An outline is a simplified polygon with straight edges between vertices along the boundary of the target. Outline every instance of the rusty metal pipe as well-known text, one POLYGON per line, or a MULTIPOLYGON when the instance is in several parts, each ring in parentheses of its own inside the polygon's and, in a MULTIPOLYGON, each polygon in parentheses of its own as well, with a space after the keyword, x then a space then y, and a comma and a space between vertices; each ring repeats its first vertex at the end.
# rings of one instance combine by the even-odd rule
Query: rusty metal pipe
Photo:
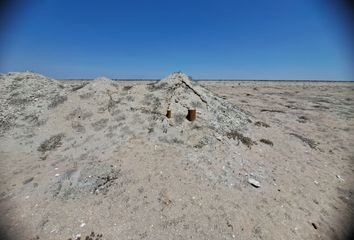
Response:
POLYGON ((188 112, 187 119, 190 121, 194 121, 196 118, 196 109, 189 109, 188 112))
POLYGON ((171 110, 169 109, 168 108, 166 115, 167 118, 171 118, 172 116, 171 110))

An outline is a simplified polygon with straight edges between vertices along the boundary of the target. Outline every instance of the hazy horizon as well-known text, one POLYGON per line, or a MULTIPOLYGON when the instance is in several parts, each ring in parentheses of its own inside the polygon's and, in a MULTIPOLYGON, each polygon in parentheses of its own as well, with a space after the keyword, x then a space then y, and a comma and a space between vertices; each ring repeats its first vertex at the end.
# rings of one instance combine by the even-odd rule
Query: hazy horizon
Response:
MULTIPOLYGON (((341 79, 334 80, 312 79, 241 79, 213 78, 195 78, 191 76, 193 80, 200 81, 287 81, 291 82, 296 81, 301 82, 305 81, 314 82, 354 82, 354 79, 343 80, 341 79)), ((69 78, 71 77, 65 78, 55 78, 51 76, 47 75, 44 76, 48 77, 56 79, 54 80, 71 81, 89 81, 94 80, 99 77, 106 77, 112 80, 117 81, 157 81, 167 77, 167 75, 160 78, 135 78, 113 77, 109 77, 104 75, 100 75, 90 78, 69 78)), ((17 71, 20 72, 30 72, 43 75, 42 73, 36 72, 29 70, 25 70, 27 71, 17 71)), ((13 71, 9 71, 11 72, 0 72, 0 74, 4 74, 13 73, 13 71)))

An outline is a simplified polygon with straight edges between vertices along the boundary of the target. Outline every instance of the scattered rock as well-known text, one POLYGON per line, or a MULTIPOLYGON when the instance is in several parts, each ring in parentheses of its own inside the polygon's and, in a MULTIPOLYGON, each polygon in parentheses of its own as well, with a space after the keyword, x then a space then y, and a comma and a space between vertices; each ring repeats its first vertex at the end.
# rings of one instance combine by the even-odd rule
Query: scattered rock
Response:
POLYGON ((253 186, 257 188, 259 188, 261 186, 259 181, 256 180, 252 178, 250 178, 248 179, 248 183, 249 183, 253 186))
POLYGON ((340 181, 344 182, 344 180, 340 175, 336 175, 336 176, 340 181))
POLYGON ((29 177, 31 178, 26 179, 23 181, 23 185, 30 183, 32 180, 33 182, 34 177, 29 177))

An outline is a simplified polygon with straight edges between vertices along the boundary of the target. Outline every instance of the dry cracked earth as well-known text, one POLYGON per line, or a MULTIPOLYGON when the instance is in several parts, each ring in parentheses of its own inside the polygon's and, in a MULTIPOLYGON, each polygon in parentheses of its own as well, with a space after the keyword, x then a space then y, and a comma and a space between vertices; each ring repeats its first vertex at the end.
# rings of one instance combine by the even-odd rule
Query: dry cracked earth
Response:
POLYGON ((183 73, 174 73, 159 81, 113 81, 104 77, 89 81, 59 81, 31 72, 0 74, 0 143, 1 175, 0 188, 1 239, 98 239, 102 240, 121 239, 349 239, 352 233, 354 206, 354 120, 354 83, 330 82, 223 81, 195 81, 183 73), (186 119, 188 109, 197 109, 197 119, 191 122, 186 119), (168 109, 173 113, 170 119, 165 116, 168 109))

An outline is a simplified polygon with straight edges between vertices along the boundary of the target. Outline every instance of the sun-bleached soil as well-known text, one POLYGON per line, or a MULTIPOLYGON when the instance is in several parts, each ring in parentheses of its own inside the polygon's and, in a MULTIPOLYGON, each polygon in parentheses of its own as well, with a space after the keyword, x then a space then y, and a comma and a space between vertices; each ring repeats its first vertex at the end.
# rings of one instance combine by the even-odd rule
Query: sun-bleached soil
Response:
POLYGON ((144 81, 114 81, 104 78, 88 81, 57 81, 35 73, 25 72, 0 75, 0 142, 1 176, 0 189, 1 239, 70 239, 85 238, 93 232, 92 239, 324 239, 345 239, 350 237, 354 210, 354 120, 354 83, 234 81, 194 81, 182 73, 175 73, 158 82, 144 81), (197 109, 197 119, 191 122, 186 119, 188 109, 197 109), (166 118, 167 109, 172 110, 172 118, 166 118))

